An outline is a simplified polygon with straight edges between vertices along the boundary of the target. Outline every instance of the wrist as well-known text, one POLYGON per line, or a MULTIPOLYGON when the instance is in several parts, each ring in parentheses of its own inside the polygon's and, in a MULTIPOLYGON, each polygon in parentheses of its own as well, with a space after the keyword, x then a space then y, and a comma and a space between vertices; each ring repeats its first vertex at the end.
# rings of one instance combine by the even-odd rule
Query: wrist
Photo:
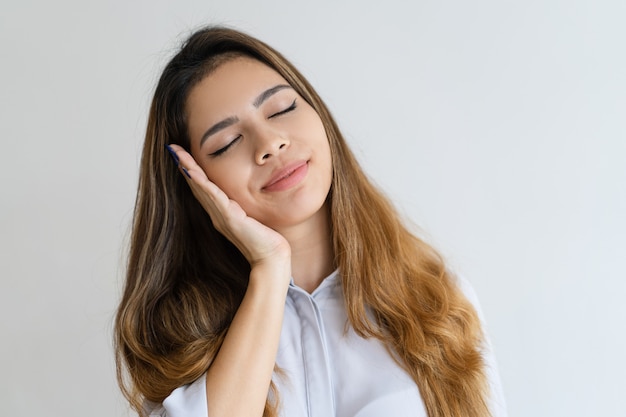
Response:
POLYGON ((262 290, 278 291, 281 289, 286 290, 291 279, 291 260, 289 256, 288 258, 274 259, 271 261, 258 262, 251 267, 249 283, 249 288, 255 290, 259 289, 262 290))

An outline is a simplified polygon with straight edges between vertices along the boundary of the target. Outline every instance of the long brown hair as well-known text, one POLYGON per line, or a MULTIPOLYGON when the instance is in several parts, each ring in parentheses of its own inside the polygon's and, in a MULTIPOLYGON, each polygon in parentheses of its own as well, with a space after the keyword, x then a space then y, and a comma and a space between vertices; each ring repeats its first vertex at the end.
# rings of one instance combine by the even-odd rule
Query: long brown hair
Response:
MULTIPOLYGON (((418 386, 430 417, 488 416, 486 376, 481 352, 482 334, 476 312, 458 289, 439 254, 405 227, 389 202, 369 181, 351 152, 326 106, 305 78, 280 54, 262 42, 235 30, 210 26, 195 32, 166 66, 156 88, 150 112, 142 158, 125 287, 115 322, 116 359, 119 384, 130 405, 142 415, 142 401, 162 402, 175 388, 192 382, 206 372, 220 346, 246 289, 250 268, 242 254, 217 231, 166 153, 165 144, 176 143, 189 150, 185 105, 190 90, 214 69, 226 60, 243 55, 256 59, 277 71, 318 113, 325 127, 332 153, 333 177, 330 194, 331 228, 336 263, 339 268, 349 320, 358 335, 381 339, 397 362, 410 374, 418 386), (367 308, 373 313, 374 320, 368 319, 367 308)), ((268 399, 263 416, 276 416, 278 405, 268 399)))

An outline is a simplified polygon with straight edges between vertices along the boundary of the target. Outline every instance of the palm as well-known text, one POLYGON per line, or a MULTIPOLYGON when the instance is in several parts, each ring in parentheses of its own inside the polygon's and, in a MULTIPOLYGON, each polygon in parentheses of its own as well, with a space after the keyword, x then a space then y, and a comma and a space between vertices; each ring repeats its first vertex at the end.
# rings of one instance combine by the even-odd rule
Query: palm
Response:
POLYGON ((284 257, 289 255, 289 245, 285 238, 277 232, 247 215, 240 205, 235 201, 231 199, 216 185, 209 180, 204 172, 190 155, 179 146, 170 145, 179 158, 181 164, 185 166, 191 177, 187 179, 194 195, 209 215, 216 229, 231 241, 243 254, 253 267, 257 263, 269 261, 274 257, 284 257))

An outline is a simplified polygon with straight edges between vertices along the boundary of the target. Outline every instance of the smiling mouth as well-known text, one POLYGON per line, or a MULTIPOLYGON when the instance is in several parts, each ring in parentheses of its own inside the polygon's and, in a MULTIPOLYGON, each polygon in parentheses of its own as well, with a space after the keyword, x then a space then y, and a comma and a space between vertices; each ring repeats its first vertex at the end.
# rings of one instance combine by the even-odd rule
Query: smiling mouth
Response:
POLYGON ((285 167, 285 168, 277 172, 262 189, 264 191, 283 191, 291 188, 301 182, 308 173, 308 161, 299 161, 285 167))

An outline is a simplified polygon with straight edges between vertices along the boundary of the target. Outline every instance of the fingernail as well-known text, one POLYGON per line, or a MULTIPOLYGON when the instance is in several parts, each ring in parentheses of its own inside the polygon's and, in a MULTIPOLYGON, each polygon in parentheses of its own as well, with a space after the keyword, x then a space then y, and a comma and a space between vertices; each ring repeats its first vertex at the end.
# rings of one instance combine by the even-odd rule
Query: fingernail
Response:
POLYGON ((170 146, 169 144, 165 145, 165 146, 177 166, 179 165, 179 159, 175 152, 170 146))
POLYGON ((186 175, 190 180, 191 178, 191 177, 189 173, 185 167, 181 167, 182 170, 186 175))

